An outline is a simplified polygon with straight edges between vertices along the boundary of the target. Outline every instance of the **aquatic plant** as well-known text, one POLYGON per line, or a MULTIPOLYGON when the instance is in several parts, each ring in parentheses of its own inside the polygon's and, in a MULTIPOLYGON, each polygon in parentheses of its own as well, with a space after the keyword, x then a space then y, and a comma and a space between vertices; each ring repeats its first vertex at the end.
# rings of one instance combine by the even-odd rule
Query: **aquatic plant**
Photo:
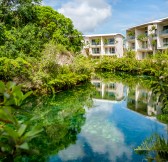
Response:
POLYGON ((142 155, 142 154, 146 156, 146 159, 148 159, 148 161, 153 161, 153 160, 157 161, 161 161, 166 162, 168 159, 168 139, 157 134, 155 134, 145 140, 143 142, 141 145, 134 149, 134 151, 138 154, 142 155))

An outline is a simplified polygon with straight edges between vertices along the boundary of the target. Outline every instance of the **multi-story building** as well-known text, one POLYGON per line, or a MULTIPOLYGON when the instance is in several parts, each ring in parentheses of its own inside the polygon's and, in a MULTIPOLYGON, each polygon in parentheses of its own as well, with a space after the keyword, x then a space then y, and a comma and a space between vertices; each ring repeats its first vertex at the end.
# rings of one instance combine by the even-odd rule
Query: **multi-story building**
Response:
POLYGON ((157 49, 158 50, 163 50, 167 48, 168 48, 168 17, 166 18, 165 18, 153 21, 147 23, 132 27, 126 30, 126 48, 134 50, 136 53, 136 57, 139 61, 140 60, 144 58, 148 55, 151 55, 155 53, 157 49))
POLYGON ((93 57, 108 56, 117 56, 119 58, 123 56, 123 40, 124 36, 121 34, 113 33, 115 34, 106 34, 88 35, 84 35, 84 44, 83 53, 84 53, 93 57))
POLYGON ((95 79, 95 78, 91 80, 91 83, 95 86, 97 91, 93 96, 93 98, 98 99, 108 100, 115 101, 122 101, 124 98, 124 85, 122 83, 118 83, 114 82, 105 83, 99 79, 95 79))

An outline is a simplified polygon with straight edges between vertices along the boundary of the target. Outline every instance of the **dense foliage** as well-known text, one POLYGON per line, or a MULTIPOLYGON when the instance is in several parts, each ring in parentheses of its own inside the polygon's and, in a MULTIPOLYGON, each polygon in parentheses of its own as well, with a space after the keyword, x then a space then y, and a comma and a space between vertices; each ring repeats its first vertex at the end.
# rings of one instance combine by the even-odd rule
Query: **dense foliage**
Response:
POLYGON ((113 72, 116 71, 120 71, 127 72, 131 74, 137 74, 153 76, 160 78, 158 77, 162 76, 167 77, 168 75, 167 71, 168 69, 168 52, 167 50, 163 52, 159 52, 152 58, 147 58, 143 60, 140 61, 135 58, 135 53, 132 51, 130 51, 126 52, 125 57, 120 58, 110 57, 104 57, 103 59, 99 60, 95 60, 95 69, 98 71, 109 71, 113 72))
POLYGON ((17 1, 9 0, 2 0, 0 3, 0 69, 0 77, 5 81, 13 81, 24 84, 24 88, 29 89, 37 90, 42 93, 51 92, 62 89, 67 89, 75 85, 88 80, 93 69, 88 59, 77 55, 82 46, 82 36, 80 32, 75 29, 71 20, 50 7, 42 6, 40 4, 41 0, 27 0, 25 1, 21 0, 17 1))
POLYGON ((43 49, 45 43, 52 41, 57 44, 61 44, 65 46, 69 50, 75 52, 79 52, 81 48, 81 43, 82 38, 81 33, 76 30, 73 25, 71 20, 53 9, 49 7, 41 6, 38 4, 39 0, 35 1, 22 1, 24 0, 16 1, 10 1, 3 0, 0 4, 0 26, 1 30, 0 39, 0 55, 6 57, 11 58, 15 58, 19 56, 24 56, 39 57, 40 53, 43 49))

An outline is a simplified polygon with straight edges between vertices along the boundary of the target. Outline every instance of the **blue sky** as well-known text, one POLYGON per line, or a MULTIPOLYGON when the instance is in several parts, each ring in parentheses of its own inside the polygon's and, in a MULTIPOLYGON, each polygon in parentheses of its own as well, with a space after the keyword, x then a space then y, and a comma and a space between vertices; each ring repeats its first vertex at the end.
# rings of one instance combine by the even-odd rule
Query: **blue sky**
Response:
POLYGON ((112 33, 120 33, 125 34, 125 30, 130 27, 136 25, 157 19, 161 18, 168 17, 168 0, 43 0, 43 4, 50 6, 57 10, 59 12, 72 19, 75 27, 84 34, 91 34, 112 33))

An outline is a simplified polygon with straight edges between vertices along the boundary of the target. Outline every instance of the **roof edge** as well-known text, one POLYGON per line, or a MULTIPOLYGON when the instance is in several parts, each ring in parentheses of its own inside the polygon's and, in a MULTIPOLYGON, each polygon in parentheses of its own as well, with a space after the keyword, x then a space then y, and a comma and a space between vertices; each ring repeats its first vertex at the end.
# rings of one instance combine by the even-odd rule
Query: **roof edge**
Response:
POLYGON ((168 20, 168 17, 164 17, 166 18, 163 18, 155 20, 141 24, 135 26, 129 27, 131 28, 126 29, 126 31, 129 30, 133 29, 137 27, 140 27, 146 25, 155 24, 165 21, 163 20, 168 20))
POLYGON ((107 36, 112 36, 121 35, 123 37, 125 36, 120 33, 110 33, 108 34, 95 34, 87 35, 83 35, 83 37, 94 37, 107 36))

